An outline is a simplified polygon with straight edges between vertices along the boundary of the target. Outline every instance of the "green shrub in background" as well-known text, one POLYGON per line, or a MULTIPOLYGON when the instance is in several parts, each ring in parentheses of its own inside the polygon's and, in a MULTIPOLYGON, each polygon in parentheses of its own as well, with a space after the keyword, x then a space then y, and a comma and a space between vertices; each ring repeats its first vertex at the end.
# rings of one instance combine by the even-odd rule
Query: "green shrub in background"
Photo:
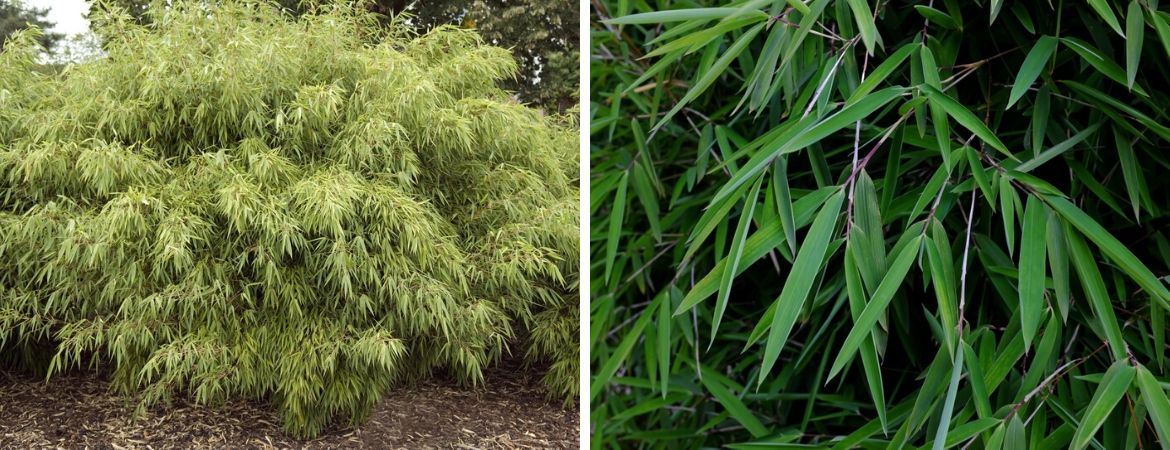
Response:
POLYGON ((576 121, 519 106, 495 84, 517 70, 508 50, 484 45, 475 33, 447 27, 416 37, 401 26, 379 27, 363 6, 326 5, 294 20, 264 2, 179 3, 153 10, 149 26, 117 13, 92 17, 106 39, 106 56, 48 76, 34 70, 37 32, 24 32, 8 42, 0 60, 0 360, 56 374, 77 365, 110 370, 116 389, 141 395, 143 407, 182 394, 206 405, 239 397, 272 399, 291 432, 314 436, 336 416, 358 422, 390 386, 443 369, 469 385, 483 382, 482 370, 517 345, 529 362, 549 366, 545 380, 551 395, 572 403, 578 389, 577 324, 578 243, 576 121))
POLYGON ((597 447, 695 448, 699 446, 857 448, 1170 448, 1170 367, 1166 362, 1170 261, 1167 208, 1170 137, 1170 15, 1158 1, 997 1, 748 0, 729 2, 664 1, 594 1, 591 55, 591 218, 592 434, 597 447))

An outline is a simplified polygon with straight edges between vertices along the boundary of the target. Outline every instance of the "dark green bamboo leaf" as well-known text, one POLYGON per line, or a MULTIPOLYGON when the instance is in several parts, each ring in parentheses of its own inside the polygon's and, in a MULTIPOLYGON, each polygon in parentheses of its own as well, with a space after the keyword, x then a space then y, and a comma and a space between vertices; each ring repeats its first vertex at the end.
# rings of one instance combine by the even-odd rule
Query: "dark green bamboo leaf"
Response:
POLYGON ((1008 255, 1014 255, 1016 230, 1016 222, 1015 218, 1017 213, 1021 208, 1021 201, 1016 190, 1011 184, 1011 179, 1005 176, 1000 176, 999 181, 999 188, 1000 210, 1004 226, 1008 255))
POLYGON ((792 199, 788 184, 787 169, 787 160, 784 156, 776 158, 773 164, 773 173, 772 186, 778 214, 784 234, 790 250, 793 255, 797 254, 796 230, 796 223, 794 217, 792 199))
POLYGON ((755 437, 759 438, 767 434, 768 430, 740 399, 733 394, 722 382, 722 377, 704 367, 700 380, 709 393, 726 409, 729 414, 755 437))
POLYGON ((763 366, 758 380, 762 383, 771 370, 779 356, 780 351, 786 343, 789 335, 807 298, 826 255, 845 196, 843 191, 839 191, 827 200, 825 205, 814 220, 793 263, 793 268, 787 277, 780 295, 775 302, 778 306, 772 322, 763 357, 763 366))
POLYGON ((1130 387, 1135 375, 1135 371, 1128 361, 1117 361, 1110 366, 1097 390, 1086 408, 1079 427, 1074 435, 1070 448, 1079 450, 1086 447, 1097 431, 1104 423, 1108 416, 1130 387))
POLYGON ((1152 11, 1149 16, 1157 34, 1162 44, 1168 58, 1170 58, 1170 22, 1166 13, 1158 11, 1152 11))
POLYGON ((1144 41, 1144 35, 1145 23, 1143 15, 1143 9, 1137 0, 1131 0, 1126 15, 1126 76, 1127 86, 1132 88, 1136 79, 1141 57, 1141 52, 1144 41))
POLYGON ((764 177, 760 177, 753 186, 750 192, 744 201, 743 207, 728 256, 729 264, 723 273, 718 296, 715 307, 711 330, 711 336, 708 348, 713 345, 718 333, 718 329, 729 300, 732 284, 737 273, 744 250, 744 246, 749 228, 754 218, 760 188, 764 177))
MULTIPOLYGON (((649 24, 653 24, 697 20, 706 20, 721 19, 735 13, 740 12, 740 8, 694 8, 663 11, 656 11, 617 17, 603 22, 616 25, 649 24)), ((767 17, 763 10, 754 12, 767 17)))
POLYGON ((853 92, 846 101, 846 105, 850 105, 867 96, 876 88, 893 74, 896 70, 901 68, 907 57, 917 49, 917 45, 907 44, 898 48, 895 52, 891 54, 869 73, 853 92))
POLYGON ((1066 199, 1054 196, 1046 196, 1045 201, 1072 225, 1097 245, 1100 250, 1113 261, 1164 308, 1170 309, 1170 293, 1158 278, 1124 245, 1114 237, 1094 220, 1066 199))
POLYGON ((629 181, 629 171, 623 173, 618 184, 617 191, 614 198, 613 209, 611 213, 608 228, 608 236, 606 246, 605 272, 604 279, 608 282, 612 273, 614 263, 620 243, 624 212, 627 206, 626 198, 629 181))
POLYGON ((653 312, 659 307, 659 303, 665 301, 668 297, 667 292, 663 290, 639 316, 636 322, 625 334, 620 343, 608 357, 595 374, 591 385, 590 398, 595 399, 607 386, 619 368, 629 356, 635 344, 642 338, 644 330, 654 316, 653 312))
POLYGON ((1122 30, 1119 21, 1108 3, 1104 0, 1088 0, 1088 2, 1095 12, 1118 34, 1124 38, 1125 34, 1122 30))
POLYGON ((1145 366, 1138 365, 1136 371, 1136 378, 1143 401, 1149 414, 1149 419, 1156 431, 1163 449, 1170 445, 1170 401, 1167 397, 1164 389, 1145 366))
POLYGON ((800 150, 816 143, 834 133, 868 116, 903 93, 903 88, 894 87, 881 90, 870 95, 807 128, 795 129, 792 138, 770 142, 749 160, 716 195, 712 203, 719 202, 767 168, 775 157, 800 150))
POLYGON ((867 0, 847 0, 859 29, 868 54, 873 56, 877 43, 880 39, 876 27, 872 12, 867 0))
POLYGON ((942 450, 946 448, 946 444, 955 402, 957 395, 959 382, 963 373, 964 363, 964 352, 958 351, 954 353, 954 364, 950 381, 944 402, 932 449, 935 450, 942 450))
POLYGON ((1044 295, 1045 281, 1047 275, 1045 262, 1046 252, 1047 211, 1042 202, 1033 196, 1028 196, 1026 203, 1022 230, 1018 283, 1020 304, 1019 309, 1025 348, 1029 348, 1041 320, 1045 305, 1044 295))
POLYGON ((1107 290, 1097 265, 1090 250, 1081 237, 1076 231, 1066 229, 1065 236, 1069 251, 1069 255, 1096 320, 1100 324, 1106 339, 1109 344, 1115 361, 1124 361, 1127 353, 1126 345, 1117 322, 1107 290))
POLYGON ((1096 132, 1103 122, 1098 122, 1082 130, 1068 139, 1040 153, 1033 158, 1018 165, 1013 170, 1020 172, 1027 173, 1054 158, 1066 152, 1096 132))
POLYGON ((1100 73, 1122 85, 1127 86, 1134 92, 1144 96, 1148 96, 1140 86, 1131 86, 1128 84, 1125 71, 1113 61, 1105 57, 1100 51, 1084 41, 1073 37, 1062 37, 1061 40, 1066 46, 1077 53, 1087 62, 1100 73))
POLYGON ((687 92, 659 121, 655 126, 655 130, 659 129, 684 107, 708 89, 724 72, 739 55, 753 40, 758 33, 764 29, 765 24, 761 23, 754 26, 742 35, 715 61, 710 69, 703 73, 702 78, 698 79, 687 92))
POLYGON ((1051 36, 1041 36, 1029 52, 1016 75, 1015 81, 1012 87, 1006 109, 1011 108, 1027 91, 1039 76, 1057 48, 1058 40, 1051 36))
POLYGON ((1069 259, 1066 240, 1064 236, 1064 224, 1054 212, 1048 209, 1047 213, 1047 231, 1046 235, 1049 267, 1053 282, 1053 290, 1057 308, 1063 321, 1067 322, 1070 308, 1070 290, 1069 259))
POLYGON ((1028 447, 1026 435, 1026 430, 1022 420, 1020 418, 1019 414, 1014 414, 1009 421, 1007 429, 1003 439, 1002 450, 1026 450, 1028 447))
POLYGON ((926 5, 914 5, 915 10, 923 17, 932 23, 946 29, 959 29, 958 23, 949 15, 941 11, 926 5))
POLYGON ((1116 146, 1126 188, 1132 207, 1135 220, 1140 222, 1140 214, 1142 199, 1150 197, 1145 188, 1146 184, 1131 142, 1123 136, 1119 130, 1114 129, 1114 142, 1116 146))
MULTIPOLYGON (((863 339, 871 333, 879 318, 884 312, 906 276, 919 251, 922 237, 918 235, 902 248, 891 264, 881 283, 874 292, 861 315, 854 323, 830 369, 828 380, 833 379, 850 360, 857 351, 863 339)), ((918 230, 910 229, 908 233, 914 233, 918 230)))
MULTIPOLYGON (((866 380, 884 431, 888 423, 884 390, 880 366, 877 357, 872 333, 871 338, 864 341, 860 349, 866 380)), ((852 245, 854 236, 851 234, 846 246, 844 266, 847 293, 850 304, 850 312, 854 320, 858 318, 864 308, 866 295, 856 263, 857 259, 852 245)), ((858 229, 851 232, 864 233, 858 229)))
POLYGON ((1003 143, 981 120, 965 107, 944 93, 928 85, 923 85, 922 89, 930 98, 932 103, 937 102, 949 116, 965 128, 973 133, 985 142, 1011 159, 1016 159, 1003 143))

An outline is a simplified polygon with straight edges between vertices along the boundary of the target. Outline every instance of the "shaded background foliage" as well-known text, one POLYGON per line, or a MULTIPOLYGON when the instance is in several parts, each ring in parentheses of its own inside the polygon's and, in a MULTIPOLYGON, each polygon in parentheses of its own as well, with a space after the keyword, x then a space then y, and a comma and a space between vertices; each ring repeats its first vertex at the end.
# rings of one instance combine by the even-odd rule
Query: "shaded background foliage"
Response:
MULTIPOLYGON (((0 0, 0 49, 3 49, 5 42, 9 36, 19 30, 25 29, 31 25, 44 29, 51 27, 52 23, 46 21, 47 10, 28 7, 18 0, 0 0)), ((50 49, 64 36, 56 33, 43 33, 39 39, 41 45, 50 49)))
POLYGON ((960 448, 1147 448, 1170 445, 1166 331, 1170 253, 1166 217, 1170 103, 1170 15, 1158 1, 1019 2, 1003 1, 598 1, 591 2, 591 342, 593 443, 598 447, 689 448, 705 447, 960 448))
MULTIPOLYGON (((411 15, 410 23, 421 33, 440 26, 453 24, 466 28, 473 28, 490 44, 511 49, 519 64, 518 76, 504 81, 503 88, 515 92, 523 102, 534 104, 549 112, 564 112, 578 104, 579 75, 578 70, 579 53, 578 44, 579 28, 578 3, 567 0, 544 1, 532 0, 432 0, 410 2, 406 0, 372 0, 366 3, 370 11, 387 16, 405 12, 411 15)), ((117 6, 126 10, 140 22, 148 21, 145 12, 152 0, 103 0, 92 3, 91 9, 99 9, 106 5, 117 6)), ((278 0, 279 5, 292 14, 302 14, 318 1, 278 0)))
POLYGON ((271 399, 291 432, 311 437, 337 417, 358 423, 387 389, 443 369, 467 385, 481 383, 483 370, 509 351, 543 370, 550 396, 572 403, 578 390, 578 176, 576 119, 545 114, 515 102, 498 84, 518 70, 509 50, 485 44, 473 31, 443 26, 421 36, 400 23, 383 23, 365 8, 329 3, 294 18, 266 2, 234 1, 217 3, 179 2, 152 10, 143 24, 115 8, 90 17, 104 41, 106 55, 47 75, 37 69, 37 29, 18 31, 0 55, 0 261, 0 361, 49 374, 87 365, 112 372, 114 389, 141 397, 143 407, 183 394, 204 405, 239 397, 271 399))

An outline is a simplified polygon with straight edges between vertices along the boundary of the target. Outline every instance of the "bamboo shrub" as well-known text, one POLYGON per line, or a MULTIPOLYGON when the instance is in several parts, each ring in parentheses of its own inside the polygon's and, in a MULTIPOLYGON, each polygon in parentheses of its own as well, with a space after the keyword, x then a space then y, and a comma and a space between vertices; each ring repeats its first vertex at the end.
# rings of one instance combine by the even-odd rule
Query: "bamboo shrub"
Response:
POLYGON ((486 45, 473 32, 446 27, 418 37, 396 22, 384 28, 361 6, 324 5, 296 20, 264 2, 228 1, 211 6, 196 1, 151 9, 151 24, 143 26, 116 9, 93 16, 106 56, 48 75, 36 71, 36 29, 12 37, 0 59, 0 360, 57 373, 84 365, 108 369, 117 390, 140 395, 142 408, 182 395, 208 405, 239 397, 271 399, 290 431, 315 436, 337 416, 359 422, 388 388, 442 370, 471 385, 483 382, 483 370, 506 353, 519 351, 548 369, 545 379, 552 396, 571 402, 577 391, 578 208, 576 122, 517 105, 496 83, 513 76, 517 66, 507 50, 486 45))

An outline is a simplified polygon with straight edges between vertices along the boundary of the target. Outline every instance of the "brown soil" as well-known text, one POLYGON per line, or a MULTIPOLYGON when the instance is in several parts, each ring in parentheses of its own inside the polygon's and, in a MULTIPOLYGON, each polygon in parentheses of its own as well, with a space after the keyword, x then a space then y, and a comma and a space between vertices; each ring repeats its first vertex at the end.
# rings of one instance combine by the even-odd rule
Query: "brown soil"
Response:
POLYGON ((239 401, 213 408, 178 400, 169 408, 152 410, 136 420, 132 417, 135 404, 109 391, 106 381, 93 374, 72 374, 55 377, 47 384, 28 375, 0 371, 0 449, 29 448, 159 449, 164 448, 354 448, 398 449, 459 448, 465 449, 528 448, 577 448, 580 413, 547 400, 536 373, 523 370, 516 362, 506 362, 486 373, 486 386, 474 389, 456 386, 451 380, 437 379, 392 391, 381 401, 368 421, 356 429, 337 425, 313 440, 297 440, 283 432, 271 407, 260 402, 239 401))

